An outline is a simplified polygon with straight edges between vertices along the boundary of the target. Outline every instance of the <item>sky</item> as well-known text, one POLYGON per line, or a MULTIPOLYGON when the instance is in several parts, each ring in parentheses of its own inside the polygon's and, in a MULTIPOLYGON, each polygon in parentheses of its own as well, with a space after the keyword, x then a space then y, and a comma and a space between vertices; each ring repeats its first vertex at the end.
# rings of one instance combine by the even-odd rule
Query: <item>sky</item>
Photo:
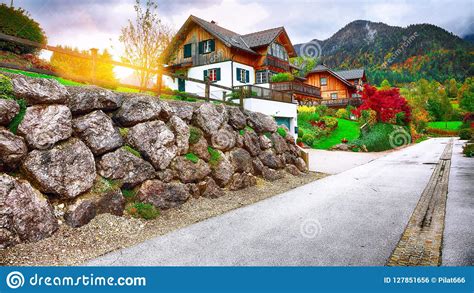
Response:
MULTIPOLYGON (((395 1, 371 0, 343 0, 337 1, 321 0, 253 0, 157 0, 161 19, 177 31, 191 13, 206 20, 214 20, 221 26, 242 34, 284 25, 294 45, 316 39, 326 39, 350 22, 360 19, 400 26, 421 23, 429 23, 437 25, 460 36, 474 32, 474 0, 395 1)), ((93 47, 101 49, 107 48, 115 57, 119 56, 122 48, 118 40, 121 28, 127 24, 127 20, 134 18, 133 0, 13 0, 14 7, 24 7, 45 31, 50 45, 66 45, 86 49, 93 47)), ((10 0, 0 0, 0 2, 10 5, 10 0)))

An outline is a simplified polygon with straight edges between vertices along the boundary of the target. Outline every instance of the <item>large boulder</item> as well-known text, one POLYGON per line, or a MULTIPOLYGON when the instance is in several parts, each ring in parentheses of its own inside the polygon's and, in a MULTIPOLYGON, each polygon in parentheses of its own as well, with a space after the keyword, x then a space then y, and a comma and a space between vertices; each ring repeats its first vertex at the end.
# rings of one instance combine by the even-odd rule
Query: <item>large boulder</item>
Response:
POLYGON ((28 150, 23 138, 15 135, 9 131, 3 128, 0 128, 0 171, 3 170, 13 169, 17 167, 17 166, 26 155, 28 150))
POLYGON ((212 176, 215 180, 219 186, 224 187, 228 184, 231 179, 233 174, 234 174, 234 166, 228 158, 228 157, 221 152, 220 153, 220 158, 218 162, 211 165, 212 172, 211 173, 212 176))
POLYGON ((250 154, 245 150, 240 148, 236 148, 230 152, 229 155, 230 161, 234 167, 234 171, 239 173, 244 172, 252 173, 253 169, 252 164, 252 158, 250 154))
POLYGON ((175 136, 176 140, 177 152, 179 155, 183 155, 187 153, 189 148, 189 143, 190 129, 187 123, 185 123, 182 119, 175 115, 176 116, 172 116, 169 120, 169 125, 175 136))
POLYGON ((277 154, 282 154, 288 150, 288 148, 287 141, 277 133, 273 133, 271 136, 271 139, 273 143, 274 148, 277 154))
POLYGON ((123 140, 117 128, 113 124, 112 119, 100 110, 98 110, 73 120, 73 127, 75 135, 81 138, 96 156, 118 148, 123 145, 123 140))
POLYGON ((179 177, 182 182, 187 183, 197 182, 201 180, 211 173, 211 169, 206 162, 200 159, 195 163, 183 156, 175 158, 171 164, 171 168, 175 171, 177 176, 179 177))
POLYGON ((126 186, 130 186, 132 187, 146 180, 151 179, 155 176, 155 171, 152 165, 148 162, 136 156, 123 148, 121 148, 113 152, 105 154, 97 163, 97 172, 103 177, 114 180, 119 180, 126 186))
POLYGON ((162 209, 166 209, 178 206, 185 202, 191 196, 185 184, 181 183, 174 182, 168 183, 164 183, 158 180, 148 180, 143 183, 140 187, 137 193, 136 198, 142 202, 151 204, 158 208, 162 209))
POLYGON ((257 181, 256 182, 256 177, 249 173, 235 173, 232 177, 229 187, 230 190, 237 190, 245 188, 256 185, 257 181))
POLYGON ((285 163, 283 159, 275 154, 271 149, 262 152, 259 156, 259 158, 264 165, 271 168, 275 169, 279 169, 285 167, 285 163))
POLYGON ((109 90, 95 86, 83 86, 77 87, 73 86, 69 86, 68 91, 70 95, 68 99, 68 105, 71 110, 73 114, 84 114, 90 112, 94 110, 114 110, 120 107, 122 103, 122 96, 119 95, 109 90))
POLYGON ((227 107, 227 111, 229 116, 229 124, 237 130, 240 130, 245 128, 247 123, 247 121, 246 117, 238 107, 227 107))
POLYGON ((298 157, 295 162, 295 166, 302 172, 308 172, 308 168, 307 165, 304 160, 300 157, 298 157))
POLYGON ((225 106, 221 104, 217 105, 210 103, 204 103, 194 112, 194 121, 206 134, 211 135, 215 133, 218 130, 226 123, 228 119, 228 115, 225 106))
POLYGON ((68 209, 64 215, 64 219, 66 223, 70 226, 75 228, 80 227, 88 223, 97 215, 96 206, 91 200, 85 200, 83 201, 79 201, 72 205, 68 207, 68 209))
POLYGON ((67 139, 71 136, 72 132, 71 120, 72 116, 69 108, 63 105, 35 105, 37 106, 28 107, 24 117, 18 128, 18 134, 24 136, 28 145, 32 148, 39 149, 47 149, 53 146, 57 142, 67 139))
POLYGON ((65 103, 68 97, 68 92, 65 86, 62 85, 57 81, 53 79, 37 78, 33 78, 14 74, 16 75, 10 75, 15 96, 19 99, 24 99, 28 105, 41 104, 58 104, 65 103))
POLYGON ((275 121, 272 117, 266 115, 258 112, 254 112, 246 111, 247 117, 248 117, 247 121, 250 127, 251 127, 258 133, 271 132, 275 132, 277 129, 277 125, 275 121))
POLYGON ((12 120, 19 112, 20 108, 18 104, 15 100, 11 100, 3 99, 0 98, 0 126, 7 126, 12 120))
POLYGON ((260 140, 258 136, 255 133, 251 131, 246 131, 243 136, 243 143, 246 150, 254 157, 259 155, 261 151, 260 144, 260 140))
POLYGON ((50 150, 43 151, 35 150, 28 154, 22 165, 23 170, 28 174, 29 178, 38 184, 40 190, 46 193, 51 193, 59 196, 63 198, 74 198, 92 187, 96 176, 94 157, 92 153, 83 142, 76 138, 71 139, 54 147, 50 150))
POLYGON ((194 103, 189 103, 181 101, 173 101, 169 102, 170 109, 172 109, 173 113, 183 120, 189 122, 192 120, 194 112, 197 107, 194 103))
POLYGON ((53 208, 42 194, 31 186, 28 182, 16 179, 6 174, 0 174, 0 248, 4 248, 22 241, 30 242, 31 241, 37 241, 50 236, 58 227, 58 223, 54 215, 53 208))
POLYGON ((285 170, 290 174, 294 176, 298 176, 303 174, 302 173, 295 165, 290 164, 286 164, 285 170))
POLYGON ((203 137, 201 136, 199 140, 194 144, 191 145, 189 149, 190 152, 195 154, 202 159, 206 161, 209 161, 210 158, 210 154, 208 150, 208 145, 207 140, 203 137))
POLYGON ((273 145, 272 141, 266 135, 262 134, 259 137, 260 145, 261 149, 265 149, 264 150, 271 148, 273 145))
POLYGON ((129 129, 127 136, 128 143, 136 149, 140 151, 144 158, 150 161, 156 170, 162 170, 167 168, 177 153, 177 148, 175 144, 175 136, 172 131, 168 128, 164 122, 160 121, 152 121, 138 124, 129 129))
POLYGON ((132 95, 125 99, 122 105, 119 110, 115 113, 114 119, 120 124, 127 127, 135 125, 139 123, 148 121, 152 120, 156 120, 160 117, 161 107, 161 103, 158 98, 145 95, 132 95))
POLYGON ((221 128, 213 133, 212 132, 211 141, 212 147, 213 147, 219 150, 226 151, 231 149, 235 146, 236 142, 236 137, 237 135, 235 131, 229 125, 225 125, 225 126, 221 128))
POLYGON ((225 193, 216 183, 212 178, 209 178, 205 181, 201 182, 198 186, 201 196, 209 198, 217 198, 223 196, 225 193))
POLYGON ((115 189, 102 194, 95 198, 94 202, 96 209, 97 214, 107 213, 118 216, 122 216, 125 207, 126 201, 120 189, 115 189))
POLYGON ((262 176, 265 180, 270 181, 274 181, 280 179, 284 177, 284 174, 280 171, 269 168, 265 166, 262 169, 262 176))

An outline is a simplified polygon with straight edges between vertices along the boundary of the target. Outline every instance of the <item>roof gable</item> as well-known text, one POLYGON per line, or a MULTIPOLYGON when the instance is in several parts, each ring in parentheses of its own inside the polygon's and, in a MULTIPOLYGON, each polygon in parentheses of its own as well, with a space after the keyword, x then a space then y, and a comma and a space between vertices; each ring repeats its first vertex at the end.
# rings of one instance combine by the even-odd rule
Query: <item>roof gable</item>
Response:
POLYGON ((343 70, 339 71, 335 71, 336 73, 345 79, 348 80, 356 79, 360 79, 364 77, 365 71, 363 68, 358 68, 360 69, 343 70))
POLYGON ((306 76, 311 75, 309 74, 314 73, 327 72, 335 77, 341 81, 345 84, 351 87, 354 87, 354 85, 352 84, 346 79, 341 75, 331 69, 323 64, 318 64, 314 69, 309 72, 308 72, 306 76))

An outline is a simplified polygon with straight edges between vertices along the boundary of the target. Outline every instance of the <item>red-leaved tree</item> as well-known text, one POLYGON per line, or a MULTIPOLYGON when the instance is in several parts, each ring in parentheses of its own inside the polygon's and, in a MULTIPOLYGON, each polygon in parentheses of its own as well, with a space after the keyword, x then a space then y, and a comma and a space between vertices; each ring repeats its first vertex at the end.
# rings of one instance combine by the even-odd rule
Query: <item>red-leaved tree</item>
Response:
POLYGON ((411 109, 404 97, 400 95, 398 88, 394 88, 382 90, 378 90, 373 86, 366 84, 362 93, 362 98, 363 102, 361 106, 357 108, 354 112, 355 115, 360 116, 362 110, 374 110, 377 114, 377 122, 391 122, 395 121, 397 113, 404 112, 404 121, 406 124, 410 122, 411 118, 411 109))

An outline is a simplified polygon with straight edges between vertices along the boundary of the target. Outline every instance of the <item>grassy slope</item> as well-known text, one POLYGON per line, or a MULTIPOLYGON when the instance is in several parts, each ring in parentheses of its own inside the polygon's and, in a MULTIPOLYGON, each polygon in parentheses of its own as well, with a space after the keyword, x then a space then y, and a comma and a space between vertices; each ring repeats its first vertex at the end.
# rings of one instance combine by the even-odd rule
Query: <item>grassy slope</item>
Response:
POLYGON ((44 74, 29 72, 4 68, 0 68, 0 72, 1 71, 20 74, 31 77, 38 78, 56 79, 58 82, 64 85, 73 86, 79 86, 84 84, 76 82, 70 80, 62 79, 64 78, 44 74))
POLYGON ((320 149, 329 149, 333 146, 342 142, 340 141, 345 138, 350 141, 359 137, 360 133, 359 124, 356 122, 343 119, 338 119, 338 126, 328 137, 322 138, 313 143, 313 148, 320 149))
POLYGON ((458 130, 462 123, 461 121, 449 121, 447 122, 439 121, 437 122, 430 122, 428 123, 428 127, 436 129, 449 130, 458 130))

